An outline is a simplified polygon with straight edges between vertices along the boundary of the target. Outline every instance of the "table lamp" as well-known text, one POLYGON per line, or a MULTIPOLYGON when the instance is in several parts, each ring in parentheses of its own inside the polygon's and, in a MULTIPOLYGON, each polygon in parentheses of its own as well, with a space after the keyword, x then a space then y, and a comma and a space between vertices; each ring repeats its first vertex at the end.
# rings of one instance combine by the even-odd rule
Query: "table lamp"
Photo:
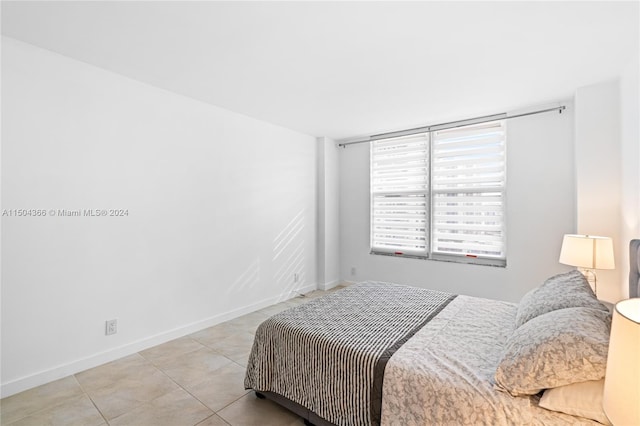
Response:
POLYGON ((565 234, 563 240, 559 261, 562 264, 584 268, 586 270, 585 277, 590 272, 594 278, 594 292, 597 297, 597 277, 595 271, 597 269, 615 269, 612 238, 589 235, 565 234))
POLYGON ((617 303, 614 307, 606 371, 603 401, 603 408, 607 417, 614 426, 640 425, 640 298, 632 298, 617 303))

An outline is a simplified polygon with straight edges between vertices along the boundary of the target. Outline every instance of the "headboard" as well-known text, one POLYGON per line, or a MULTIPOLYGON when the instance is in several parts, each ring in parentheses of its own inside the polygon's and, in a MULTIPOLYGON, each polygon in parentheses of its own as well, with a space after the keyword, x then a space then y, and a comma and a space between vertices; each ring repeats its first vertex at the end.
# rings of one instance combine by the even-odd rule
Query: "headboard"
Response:
POLYGON ((640 297, 640 239, 635 239, 630 241, 630 258, 629 291, 629 297, 632 298, 636 297, 640 297))

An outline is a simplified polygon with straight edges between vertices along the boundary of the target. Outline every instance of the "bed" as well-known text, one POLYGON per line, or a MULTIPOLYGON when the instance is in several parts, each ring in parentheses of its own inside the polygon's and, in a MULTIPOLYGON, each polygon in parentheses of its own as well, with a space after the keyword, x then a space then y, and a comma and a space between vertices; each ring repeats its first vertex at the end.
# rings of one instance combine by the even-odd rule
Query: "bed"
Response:
MULTIPOLYGON (((601 398, 611 320, 609 309, 598 301, 581 273, 573 271, 552 277, 528 293, 516 304, 379 282, 367 282, 354 285, 273 316, 259 326, 248 363, 244 387, 256 391, 257 396, 269 398, 302 416, 309 425, 382 425, 481 424, 500 425, 593 424, 608 423, 596 398, 601 398)), ((640 285, 640 239, 630 244, 631 271, 629 281, 630 297, 637 297, 640 285)))

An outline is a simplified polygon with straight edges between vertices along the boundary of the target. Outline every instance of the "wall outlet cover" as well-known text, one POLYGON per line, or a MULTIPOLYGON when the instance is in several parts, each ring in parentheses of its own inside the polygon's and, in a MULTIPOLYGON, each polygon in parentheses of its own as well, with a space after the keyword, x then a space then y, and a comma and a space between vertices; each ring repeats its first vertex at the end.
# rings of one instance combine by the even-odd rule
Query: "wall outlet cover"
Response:
POLYGON ((105 335, 109 335, 116 334, 117 332, 117 319, 113 319, 111 320, 107 320, 105 324, 106 324, 105 331, 105 335))

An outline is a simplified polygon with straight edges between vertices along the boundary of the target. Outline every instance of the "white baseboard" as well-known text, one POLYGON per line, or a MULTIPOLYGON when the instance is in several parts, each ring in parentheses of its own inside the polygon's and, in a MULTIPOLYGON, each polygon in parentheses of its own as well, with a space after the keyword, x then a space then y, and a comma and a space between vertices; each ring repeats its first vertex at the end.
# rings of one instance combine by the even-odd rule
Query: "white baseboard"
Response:
POLYGON ((310 291, 316 290, 317 286, 315 283, 291 291, 287 294, 271 297, 255 303, 223 313, 189 324, 148 337, 84 358, 2 384, 0 388, 0 397, 4 398, 15 394, 83 371, 118 359, 183 336, 187 335, 272 305, 310 291))
POLYGON ((321 290, 325 290, 323 291, 329 290, 341 284, 340 280, 335 280, 330 282, 324 283, 318 283, 318 289, 321 290))
POLYGON ((293 297, 301 294, 305 294, 314 291, 318 289, 318 285, 314 284, 310 284, 303 287, 300 287, 292 292, 292 295, 289 297, 293 297))

